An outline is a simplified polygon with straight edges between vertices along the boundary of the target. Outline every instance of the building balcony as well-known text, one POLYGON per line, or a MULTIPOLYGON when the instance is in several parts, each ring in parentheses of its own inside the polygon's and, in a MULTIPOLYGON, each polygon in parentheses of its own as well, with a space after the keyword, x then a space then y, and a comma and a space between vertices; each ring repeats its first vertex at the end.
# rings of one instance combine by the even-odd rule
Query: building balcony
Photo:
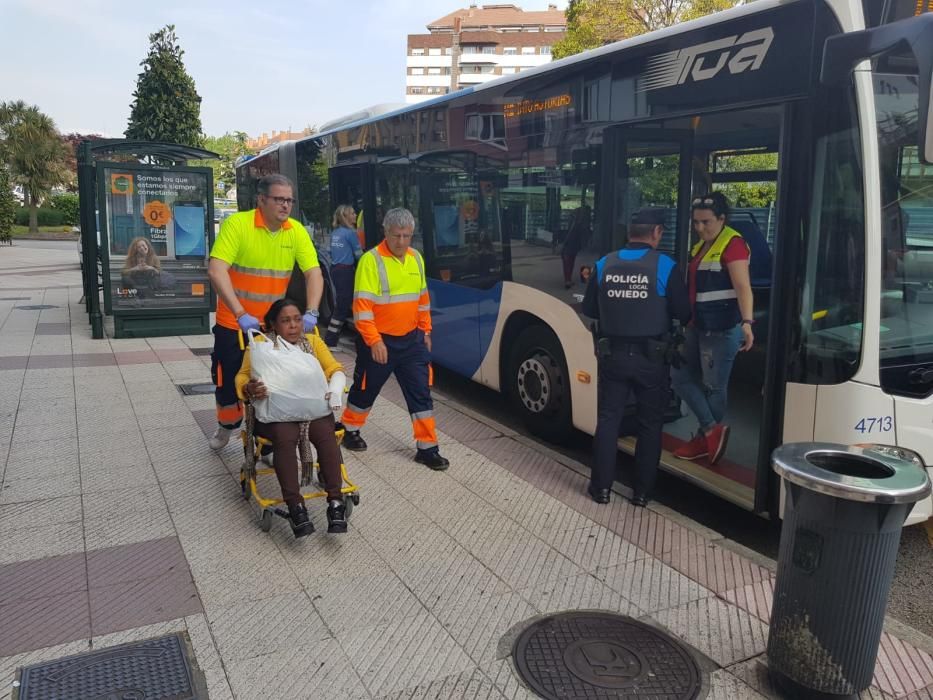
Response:
POLYGON ((487 64, 496 65, 500 60, 502 56, 495 54, 467 53, 461 53, 459 59, 459 64, 469 64, 473 65, 482 64, 487 64))
POLYGON ((451 75, 406 75, 406 86, 418 86, 427 87, 431 86, 446 87, 450 85, 451 79, 451 75))
POLYGON ((477 84, 491 80, 502 76, 499 76, 491 72, 489 73, 461 73, 458 78, 459 83, 462 85, 470 85, 477 84))

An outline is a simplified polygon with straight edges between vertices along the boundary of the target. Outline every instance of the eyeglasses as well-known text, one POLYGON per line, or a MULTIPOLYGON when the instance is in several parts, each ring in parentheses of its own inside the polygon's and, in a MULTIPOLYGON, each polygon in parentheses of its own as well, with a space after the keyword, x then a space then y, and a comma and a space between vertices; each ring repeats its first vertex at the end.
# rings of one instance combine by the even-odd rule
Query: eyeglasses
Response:
POLYGON ((274 196, 262 195, 268 199, 270 199, 279 205, 286 205, 291 206, 296 200, 292 198, 283 197, 279 196, 274 196))
POLYGON ((707 205, 713 205, 716 201, 712 198, 706 197, 708 198, 697 197, 692 202, 692 206, 707 205))

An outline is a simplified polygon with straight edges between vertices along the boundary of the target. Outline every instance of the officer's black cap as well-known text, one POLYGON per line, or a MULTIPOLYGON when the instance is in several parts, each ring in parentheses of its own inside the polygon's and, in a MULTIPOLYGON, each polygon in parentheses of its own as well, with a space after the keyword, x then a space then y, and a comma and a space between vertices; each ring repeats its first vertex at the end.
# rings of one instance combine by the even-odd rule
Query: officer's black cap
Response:
POLYGON ((648 207, 637 210, 632 218, 631 224, 637 225, 664 226, 667 212, 666 208, 658 207, 648 207))

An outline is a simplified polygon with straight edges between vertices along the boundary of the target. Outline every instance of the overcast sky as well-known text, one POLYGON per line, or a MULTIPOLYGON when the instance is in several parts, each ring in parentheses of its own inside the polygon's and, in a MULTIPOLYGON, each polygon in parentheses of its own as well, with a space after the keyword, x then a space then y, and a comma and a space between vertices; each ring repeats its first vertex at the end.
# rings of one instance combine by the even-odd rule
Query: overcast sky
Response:
MULTIPOLYGON (((60 131, 123 136, 139 69, 148 49, 148 35, 169 23, 175 24, 187 68, 202 99, 202 129, 210 136, 241 129, 250 135, 316 125, 372 104, 404 102, 406 35, 426 32, 425 24, 467 4, 470 0, 344 0, 340 2, 313 0, 245 2, 241 0, 158 0, 122 3, 102 0, 0 0, 0 101, 23 99, 53 117, 60 131)), ((546 10, 549 0, 515 2, 527 10, 546 10)), ((567 1, 557 0, 562 10, 567 1)))

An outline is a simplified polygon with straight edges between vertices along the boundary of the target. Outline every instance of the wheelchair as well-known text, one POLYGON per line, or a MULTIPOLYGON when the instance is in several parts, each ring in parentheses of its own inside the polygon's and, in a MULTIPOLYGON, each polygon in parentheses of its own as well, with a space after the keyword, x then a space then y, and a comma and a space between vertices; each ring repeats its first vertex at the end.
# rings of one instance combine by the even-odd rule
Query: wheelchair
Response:
MULTIPOLYGON (((256 468, 261 461, 262 448, 272 448, 272 442, 260 436, 253 436, 245 430, 240 433, 244 449, 244 464, 240 472, 241 496, 247 501, 253 500, 260 509, 259 526, 263 532, 270 532, 274 515, 288 520, 289 515, 282 499, 263 495, 257 483, 260 476, 275 476, 274 468, 256 468)), ((300 464, 301 473, 300 484, 303 489, 314 484, 319 489, 301 494, 306 502, 327 496, 319 464, 315 461, 300 464)), ((344 464, 341 461, 341 474, 344 485, 341 489, 346 510, 346 516, 349 521, 354 506, 360 503, 359 489, 349 478, 344 464)), ((335 433, 339 447, 344 434, 344 427, 338 422, 335 433)), ((252 407, 247 406, 246 411, 252 411, 252 407)))

